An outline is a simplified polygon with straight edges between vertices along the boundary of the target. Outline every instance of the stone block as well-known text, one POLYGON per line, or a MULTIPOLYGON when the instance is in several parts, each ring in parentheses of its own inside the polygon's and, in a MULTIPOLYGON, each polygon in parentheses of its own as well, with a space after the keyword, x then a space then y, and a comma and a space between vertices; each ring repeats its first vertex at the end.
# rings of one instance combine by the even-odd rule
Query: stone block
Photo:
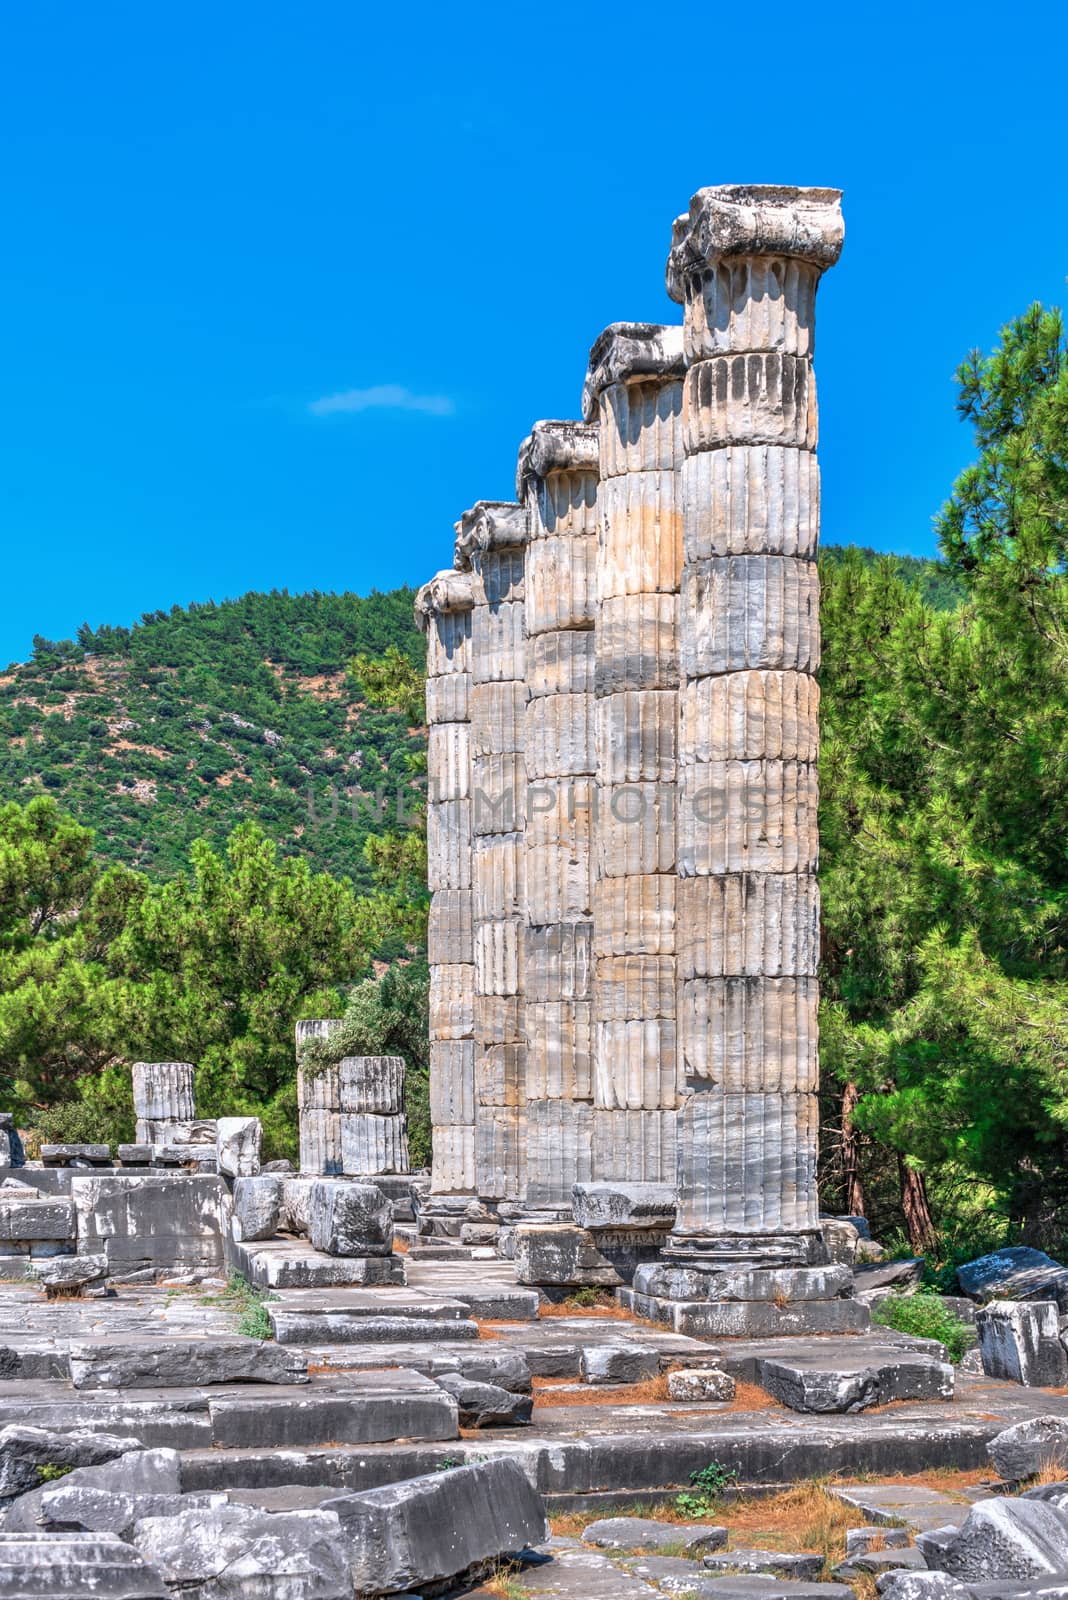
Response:
MULTIPOLYGON (((560 780, 592 774, 596 767, 595 699, 591 693, 539 697, 529 702, 526 712, 523 754, 528 782, 535 787, 550 789, 560 780)), ((528 816, 530 812, 530 800, 528 796, 528 816)))
POLYGON ((596 870, 605 878, 668 874, 676 869, 676 820, 678 809, 678 788, 673 780, 602 785, 599 790, 598 827, 596 841, 596 870))
POLYGON ((1055 1301, 988 1301, 976 1321, 984 1373, 991 1377, 1006 1379, 1028 1386, 1057 1387, 1068 1381, 1068 1357, 1060 1341, 1060 1317, 1055 1301))
POLYGON ((307 1236, 309 1226, 311 1189, 316 1179, 312 1176, 285 1178, 282 1183, 280 1225, 287 1232, 297 1235, 307 1236))
MULTIPOLYGON (((492 1199, 515 1199, 523 1192, 526 1170, 525 1123, 523 1110, 517 1105, 510 1107, 484 1107, 480 1109, 475 1130, 475 1164, 474 1185, 480 1195, 492 1199)), ((521 1051, 523 1047, 493 1046, 493 1053, 521 1051)))
POLYGON ((573 1186, 572 1204, 576 1225, 588 1229, 607 1228, 611 1229, 628 1228, 669 1229, 674 1223, 676 1211, 674 1188, 665 1184, 655 1184, 592 1182, 573 1186))
POLYGON ((21 1495, 6 1514, 3 1525, 5 1530, 32 1531, 40 1526, 99 1532, 113 1532, 126 1537, 140 1507, 143 1515, 170 1514, 170 1509, 152 1509, 152 1504, 180 1497, 180 1455, 173 1449, 131 1450, 105 1463, 75 1468, 63 1476, 58 1485, 48 1482, 21 1495))
POLYGON ((1056 1301, 1062 1314, 1068 1313, 1068 1270, 1043 1252, 1029 1247, 1017 1246, 1007 1248, 977 1259, 958 1268, 957 1275, 961 1289, 966 1295, 983 1302, 994 1300, 1029 1300, 1056 1301))
POLYGON ((75 1389, 113 1388, 117 1389, 168 1388, 248 1382, 285 1385, 307 1382, 307 1362, 303 1354, 285 1350, 272 1343, 236 1336, 189 1339, 157 1337, 97 1338, 70 1342, 70 1375, 75 1389))
POLYGON ((234 1183, 231 1227, 233 1236, 236 1241, 258 1240, 272 1237, 278 1231, 281 1221, 283 1198, 283 1178, 273 1174, 261 1174, 256 1176, 238 1178, 234 1183))
POLYGON ((83 1290, 89 1286, 101 1284, 108 1274, 108 1258, 102 1254, 80 1254, 69 1256, 59 1256, 34 1260, 31 1270, 33 1277, 48 1291, 60 1291, 64 1293, 83 1290))
MULTIPOLYGON (((527 1101, 523 1134, 526 1178, 526 1199, 531 1206, 569 1207, 572 1189, 575 1183, 588 1181, 592 1176, 592 1109, 588 1104, 550 1100, 540 1101, 527 1101)), ((519 1277, 521 1281, 541 1281, 519 1277)))
POLYGON ((680 467, 680 493, 684 522, 684 555, 687 563, 738 554, 795 556, 810 559, 815 556, 819 527, 819 467, 814 453, 769 445, 735 445, 721 450, 699 452, 687 456, 680 467))
POLYGON ((940 1569, 965 1582, 1032 1578, 1064 1573, 1068 1568, 1068 1514, 1051 1505, 1035 1500, 992 1499, 978 1502, 970 1510, 959 1532, 942 1552, 928 1547, 928 1565, 936 1560, 940 1569))
POLYGON ((598 695, 634 690, 667 690, 677 688, 680 680, 678 647, 679 629, 679 594, 671 593, 625 594, 605 599, 602 604, 596 634, 595 684, 598 695))
POLYGON ((222 1263, 224 1186, 217 1177, 181 1173, 173 1175, 147 1173, 134 1175, 74 1175, 70 1191, 77 1219, 77 1234, 80 1253, 106 1255, 110 1272, 152 1267, 175 1267, 179 1262, 190 1266, 219 1267, 222 1263))
POLYGON ((571 693, 590 693, 594 692, 595 656, 595 635, 593 629, 545 633, 530 638, 527 643, 527 688, 531 697, 548 696, 571 693))
POLYGON ((871 1326, 868 1308, 851 1299, 797 1303, 781 1307, 772 1302, 722 1302, 682 1301, 646 1295, 631 1289, 620 1289, 620 1302, 640 1317, 666 1324, 681 1334, 699 1339, 718 1338, 770 1338, 820 1334, 864 1333, 871 1326))
POLYGON ((258 1117, 228 1117, 217 1119, 216 1141, 219 1170, 224 1175, 235 1178, 252 1176, 259 1172, 262 1128, 258 1117))
POLYGON ((813 1092, 818 1083, 818 983, 814 977, 732 977, 687 979, 680 986, 676 1003, 681 1075, 688 1080, 703 1080, 720 1086, 726 1092, 772 1089, 782 1093, 813 1092))
POLYGON ((436 1378, 437 1384, 457 1401, 460 1426, 473 1428, 519 1426, 530 1424, 534 1400, 531 1395, 507 1390, 495 1384, 474 1380, 461 1373, 445 1373, 436 1378))
MULTIPOLYGON (((702 1557, 705 1569, 712 1573, 756 1574, 779 1577, 799 1583, 811 1583, 821 1578, 825 1558, 819 1553, 794 1553, 734 1547, 729 1551, 702 1557)), ((809 1592, 817 1596, 820 1590, 816 1589, 809 1592)))
POLYGON ((679 1402, 725 1402, 735 1398, 735 1378, 715 1367, 703 1368, 689 1368, 669 1373, 667 1379, 668 1399, 679 1402))
POLYGON ((850 1358, 847 1352, 839 1363, 830 1355, 817 1354, 791 1359, 761 1359, 759 1363, 760 1382, 766 1390, 792 1410, 816 1413, 845 1413, 902 1400, 951 1400, 955 1391, 953 1366, 929 1356, 903 1352, 899 1357, 890 1352, 865 1362, 850 1358))
POLYGON ((405 1173, 410 1169, 406 1125, 404 1116, 375 1115, 364 1113, 349 1114, 342 1111, 340 1118, 343 1172, 357 1176, 369 1176, 378 1173, 405 1173))
POLYGON ((111 1159, 110 1145, 94 1143, 61 1143, 41 1145, 41 1159, 46 1166, 53 1165, 83 1164, 94 1165, 109 1163, 111 1159))
POLYGON ((806 874, 737 874, 679 879, 677 889, 678 969, 680 978, 816 976, 819 958, 819 892, 815 878, 806 874))
MULTIPOLYGON (((673 1548, 680 1547, 695 1557, 725 1548, 728 1537, 727 1528, 706 1524, 668 1523, 632 1516, 622 1516, 596 1520, 587 1525, 582 1534, 583 1541, 598 1548, 617 1550, 654 1550, 665 1547, 673 1548)), ((695 1567, 690 1570, 696 1579, 700 1569, 695 1567)))
POLYGON ((1047 1466, 1068 1467, 1068 1419, 1052 1415, 1030 1418, 998 1433, 990 1442, 987 1448, 992 1463, 1000 1478, 1008 1482, 1018 1482, 1034 1475, 1047 1466))
POLYGON ((0 1241, 43 1240, 69 1241, 75 1237, 75 1214, 71 1200, 63 1198, 26 1197, 9 1192, 0 1194, 0 1241))
POLYGON ((194 1095, 195 1068, 191 1062, 143 1062, 139 1061, 132 1064, 132 1085, 135 1116, 146 1120, 185 1121, 194 1119, 196 1115, 194 1095))
POLYGON ((637 1111, 675 1110, 680 1097, 675 1021, 663 1018, 648 1017, 623 1021, 599 1021, 594 1023, 594 1098, 598 1108, 637 1111))
POLYGON ((343 1169, 340 1112, 332 1110, 302 1110, 299 1115, 300 1163, 302 1173, 327 1175, 341 1173, 343 1169))
POLYGON ((0 1600, 82 1600, 86 1596, 106 1596, 108 1600, 166 1600, 170 1593, 157 1569, 115 1534, 48 1532, 0 1533, 0 1600))
POLYGON ((593 1114, 593 1170, 602 1179, 613 1184, 618 1182, 657 1186, 670 1185, 673 1193, 676 1174, 676 1111, 672 1108, 657 1110, 609 1109, 595 1107, 593 1114))
POLYGON ((50 1466, 74 1468, 92 1466, 108 1462, 139 1448, 139 1439, 126 1435, 115 1435, 82 1427, 57 1431, 41 1427, 12 1424, 0 1428, 0 1504, 40 1486, 39 1468, 50 1466))
MULTIPOLYGON (((430 966, 429 1020, 430 1034, 433 1039, 470 1038, 474 1033, 475 968, 472 963, 440 962, 430 966)), ((345 1110, 356 1111, 375 1109, 356 1105, 346 1105, 345 1110)), ((400 1108, 395 1104, 387 1109, 394 1111, 400 1108)))
POLYGON ((432 1123, 439 1126, 474 1124, 476 1103, 475 1080, 477 1050, 474 1040, 431 1041, 430 1106, 432 1123))
POLYGON ((393 1251, 393 1208, 382 1192, 372 1184, 323 1180, 313 1184, 309 1207, 309 1239, 313 1247, 334 1256, 387 1256, 393 1251))
POLYGON ((356 1592, 386 1592, 417 1588, 458 1576, 477 1563, 493 1560, 543 1542, 548 1534, 543 1503, 516 1460, 499 1457, 324 1502, 341 1520, 349 1550, 353 1552, 353 1579, 356 1592))
POLYGON ((581 1375, 584 1382, 593 1385, 618 1383, 627 1384, 644 1382, 660 1376, 660 1352, 658 1347, 631 1344, 623 1345, 602 1344, 581 1346, 581 1375))
POLYGON ((162 1574, 171 1592, 210 1594, 214 1600, 242 1600, 251 1595, 285 1595, 286 1600, 351 1600, 353 1589, 349 1558, 337 1516, 325 1511, 302 1511, 272 1514, 233 1504, 212 1511, 192 1510, 176 1516, 147 1518, 135 1525, 135 1548, 162 1574))
POLYGON ((620 1275, 607 1257, 598 1248, 595 1235, 581 1228, 564 1224, 539 1225, 527 1224, 518 1226, 515 1231, 515 1261, 516 1278, 519 1283, 552 1286, 616 1286, 622 1282, 620 1275))
POLYGON ((853 1293, 852 1275, 847 1267, 839 1265, 800 1268, 716 1267, 677 1264, 666 1259, 641 1265, 635 1272, 634 1288, 644 1294, 682 1300, 773 1302, 780 1305, 851 1297, 853 1293))

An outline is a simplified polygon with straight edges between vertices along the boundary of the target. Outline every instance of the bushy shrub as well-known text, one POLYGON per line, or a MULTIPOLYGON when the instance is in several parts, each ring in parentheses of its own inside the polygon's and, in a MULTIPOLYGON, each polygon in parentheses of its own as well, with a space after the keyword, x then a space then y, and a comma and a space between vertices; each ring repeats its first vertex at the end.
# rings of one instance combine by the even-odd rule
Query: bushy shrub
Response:
POLYGON ((84 1076, 76 1082, 76 1096, 54 1105, 33 1109, 27 1116, 27 1153, 34 1158, 43 1144, 77 1143, 99 1143, 111 1146, 134 1141, 135 1123, 130 1072, 127 1066, 112 1066, 96 1074, 84 1076))
POLYGON ((937 1340, 945 1346, 952 1362, 959 1363, 965 1353, 975 1342, 975 1332, 970 1324, 954 1314, 937 1294, 922 1291, 914 1294, 892 1294, 873 1307, 872 1318, 876 1323, 913 1336, 937 1340))

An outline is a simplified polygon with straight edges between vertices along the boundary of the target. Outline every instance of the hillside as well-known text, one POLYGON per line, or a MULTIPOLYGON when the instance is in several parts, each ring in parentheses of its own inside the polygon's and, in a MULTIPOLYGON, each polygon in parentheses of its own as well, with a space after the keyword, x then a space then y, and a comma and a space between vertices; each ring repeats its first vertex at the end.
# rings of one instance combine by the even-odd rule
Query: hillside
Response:
POLYGON ((395 791, 412 789, 412 759, 423 752, 422 730, 409 728, 402 716, 364 705, 344 666, 355 653, 379 654, 393 643, 421 662, 424 644, 413 622, 411 589, 369 595, 272 592, 148 614, 134 628, 81 629, 75 641, 36 640, 32 659, 0 672, 0 802, 49 792, 80 821, 95 828, 99 852, 163 878, 184 866, 190 843, 199 836, 221 845, 240 821, 254 819, 288 852, 370 887, 361 847, 367 835, 393 822, 395 791), (383 817, 377 817, 374 800, 358 801, 358 790, 373 796, 382 785, 390 799, 383 817))

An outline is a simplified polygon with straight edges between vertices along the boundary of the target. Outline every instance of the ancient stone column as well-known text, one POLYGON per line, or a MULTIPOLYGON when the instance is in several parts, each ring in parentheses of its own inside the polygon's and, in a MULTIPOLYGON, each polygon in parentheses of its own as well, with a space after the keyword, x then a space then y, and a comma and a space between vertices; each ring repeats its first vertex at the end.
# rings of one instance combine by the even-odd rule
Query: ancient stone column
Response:
POLYGON ((194 1087, 195 1069, 193 1064, 185 1062, 134 1062, 132 1068, 132 1082, 137 1142, 148 1144, 173 1142, 176 1125, 188 1124, 195 1120, 194 1087))
POLYGON ((600 468, 595 690, 597 847, 594 874, 594 1094, 593 1177, 649 1184, 675 1180, 676 1050, 676 778, 678 703, 678 609, 682 562, 682 525, 676 476, 681 457, 684 361, 682 327, 615 323, 593 345, 583 399, 584 415, 599 420, 600 468))
POLYGON ((812 367, 816 289, 822 272, 839 258, 843 231, 837 190, 727 187, 700 190, 676 225, 668 267, 668 292, 685 307, 684 457, 680 475, 684 544, 681 609, 678 816, 678 1028, 683 1100, 678 1119, 678 1216, 671 1249, 678 1257, 775 1265, 808 1260, 816 1226, 818 925, 816 780, 819 638, 817 548, 816 394, 812 367))
POLYGON ((473 1195, 475 1184, 475 958, 473 922, 471 743, 470 712, 473 670, 472 633, 474 589, 471 573, 445 570, 417 592, 416 621, 427 636, 428 801, 427 806, 428 883, 432 896, 427 940, 431 979, 430 1016, 430 1091, 433 1146, 431 1192, 444 1195, 473 1195))
POLYGON ((517 503, 481 501, 456 523, 456 565, 470 569, 474 602, 471 618, 471 723, 472 913, 475 969, 473 1119, 475 1123, 475 1188, 481 1200, 519 1199, 523 1184, 525 1072, 521 996, 526 779, 524 758, 525 676, 525 574, 527 514, 517 503))
POLYGON ((518 453, 517 495, 530 517, 526 560, 526 661, 528 698, 525 706, 524 749, 528 788, 524 859, 525 1182, 522 1196, 526 1212, 570 1208, 572 1185, 590 1176, 592 1148, 591 1002, 590 989, 592 810, 594 771, 593 683, 598 456, 596 428, 574 421, 537 422, 518 453))

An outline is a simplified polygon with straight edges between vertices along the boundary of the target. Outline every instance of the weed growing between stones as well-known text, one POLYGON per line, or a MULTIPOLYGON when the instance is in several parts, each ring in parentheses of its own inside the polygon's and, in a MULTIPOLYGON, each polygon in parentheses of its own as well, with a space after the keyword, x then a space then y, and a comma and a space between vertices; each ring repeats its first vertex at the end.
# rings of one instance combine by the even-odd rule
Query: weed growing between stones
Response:
POLYGON ((724 1490, 736 1483, 738 1474, 735 1469, 730 1469, 713 1460, 690 1475, 690 1480, 694 1493, 684 1492, 676 1497, 675 1505, 681 1515, 696 1517, 711 1516, 717 1512, 719 1499, 724 1490))
POLYGON ((873 1322, 913 1336, 934 1339, 945 1345, 951 1362, 957 1365, 975 1341, 975 1329, 946 1308, 937 1294, 922 1291, 912 1294, 894 1294, 879 1302, 872 1310, 873 1322))
POLYGON ((484 1590, 502 1600, 529 1600, 529 1591, 520 1581, 518 1575, 520 1569, 514 1565, 509 1563, 497 1567, 485 1581, 483 1585, 484 1590))
POLYGON ((37 1466, 37 1471, 39 1483, 44 1484, 56 1481, 64 1477, 73 1470, 71 1466, 54 1463, 44 1463, 37 1466))
POLYGON ((201 1297, 200 1304, 218 1305, 238 1315, 237 1332, 246 1337, 259 1340, 271 1340, 275 1336, 265 1305, 272 1297, 268 1291, 253 1285, 241 1274, 236 1272, 231 1274, 225 1290, 216 1295, 201 1297))

